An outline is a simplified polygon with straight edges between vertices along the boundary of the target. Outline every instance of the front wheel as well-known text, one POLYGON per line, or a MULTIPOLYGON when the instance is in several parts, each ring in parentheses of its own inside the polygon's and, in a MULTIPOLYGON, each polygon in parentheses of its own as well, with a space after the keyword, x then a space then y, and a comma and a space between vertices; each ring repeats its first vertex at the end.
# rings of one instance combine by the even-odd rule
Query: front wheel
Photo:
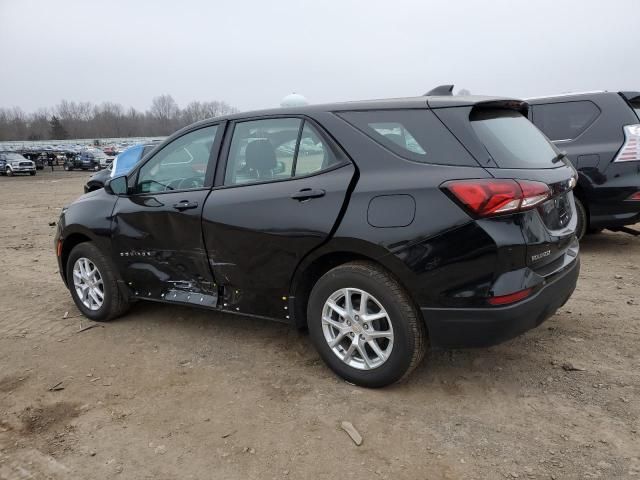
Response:
POLYGON ((325 363, 337 374, 350 382, 363 387, 382 387, 403 379, 420 363, 426 351, 426 328, 411 300, 400 284, 388 273, 376 265, 365 262, 351 262, 332 269, 317 281, 310 295, 307 312, 308 323, 311 340, 325 363))
POLYGON ((31 176, 35 176, 36 174, 36 172, 34 171, 30 172, 29 172, 31 176))
POLYGON ((67 284, 71 292, 75 304, 84 315, 93 321, 108 321, 121 315, 129 308, 129 303, 118 287, 116 273, 111 263, 100 251, 95 245, 89 242, 84 242, 74 247, 69 256, 66 269, 67 284))
POLYGON ((6 175, 8 176, 12 176, 14 175, 13 171, 9 168, 7 168, 6 171, 6 175))
POLYGON ((588 228, 588 217, 586 209, 583 204, 581 200, 576 197, 574 197, 576 207, 577 217, 576 235, 578 240, 582 240, 588 228))

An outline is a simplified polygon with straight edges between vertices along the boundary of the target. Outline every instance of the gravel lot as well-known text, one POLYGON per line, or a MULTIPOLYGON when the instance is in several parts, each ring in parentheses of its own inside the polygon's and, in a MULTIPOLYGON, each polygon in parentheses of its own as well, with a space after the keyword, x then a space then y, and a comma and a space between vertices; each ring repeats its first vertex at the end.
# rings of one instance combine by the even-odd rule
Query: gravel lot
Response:
POLYGON ((578 289, 567 305, 541 327, 503 345, 487 349, 456 351, 432 351, 407 382, 381 390, 363 390, 340 381, 319 360, 306 334, 277 323, 158 304, 138 303, 125 318, 78 333, 89 322, 80 316, 58 274, 53 247, 54 223, 62 206, 80 195, 87 172, 40 172, 34 177, 0 177, 0 236, 3 256, 0 271, 0 479, 261 479, 280 478, 455 479, 538 478, 547 479, 640 478, 640 237, 608 232, 588 237, 582 244, 582 271, 578 289), (357 447, 340 427, 342 420, 352 422, 365 441, 357 447))

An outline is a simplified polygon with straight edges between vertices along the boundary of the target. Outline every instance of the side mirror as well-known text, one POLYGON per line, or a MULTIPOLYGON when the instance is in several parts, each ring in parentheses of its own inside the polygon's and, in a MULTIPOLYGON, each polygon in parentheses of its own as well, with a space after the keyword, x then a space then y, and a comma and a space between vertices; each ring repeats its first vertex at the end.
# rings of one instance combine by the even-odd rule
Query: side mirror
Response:
POLYGON ((128 184, 127 177, 125 175, 112 178, 107 180, 104 185, 104 189, 107 193, 115 195, 126 195, 128 192, 128 184))

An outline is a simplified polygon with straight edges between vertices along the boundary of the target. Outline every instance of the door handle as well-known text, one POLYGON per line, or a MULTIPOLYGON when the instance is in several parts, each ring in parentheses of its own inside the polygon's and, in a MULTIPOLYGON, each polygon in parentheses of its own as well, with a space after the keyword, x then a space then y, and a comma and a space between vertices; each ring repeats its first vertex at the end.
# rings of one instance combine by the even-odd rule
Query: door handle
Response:
POLYGON ((182 211, 190 209, 194 209, 198 207, 198 203, 196 202, 192 202, 185 200, 173 204, 173 208, 177 210, 182 211))
POLYGON ((291 195, 291 198, 300 201, 309 200, 307 199, 323 197, 326 193, 325 190, 319 189, 304 188, 297 192, 291 195))

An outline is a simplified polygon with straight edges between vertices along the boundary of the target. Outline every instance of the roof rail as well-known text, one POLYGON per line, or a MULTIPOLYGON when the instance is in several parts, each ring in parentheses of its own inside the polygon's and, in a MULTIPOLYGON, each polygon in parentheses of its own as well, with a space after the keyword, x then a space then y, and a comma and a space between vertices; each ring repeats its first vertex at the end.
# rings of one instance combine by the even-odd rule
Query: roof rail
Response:
POLYGON ((533 100, 550 98, 559 97, 566 97, 576 95, 583 95, 601 93, 607 93, 607 90, 593 90, 591 91, 585 91, 565 92, 557 94, 543 95, 542 96, 528 97, 524 100, 533 100))
POLYGON ((449 85, 441 85, 436 87, 424 94, 424 96, 452 96, 452 93, 454 86, 453 84, 449 85))

